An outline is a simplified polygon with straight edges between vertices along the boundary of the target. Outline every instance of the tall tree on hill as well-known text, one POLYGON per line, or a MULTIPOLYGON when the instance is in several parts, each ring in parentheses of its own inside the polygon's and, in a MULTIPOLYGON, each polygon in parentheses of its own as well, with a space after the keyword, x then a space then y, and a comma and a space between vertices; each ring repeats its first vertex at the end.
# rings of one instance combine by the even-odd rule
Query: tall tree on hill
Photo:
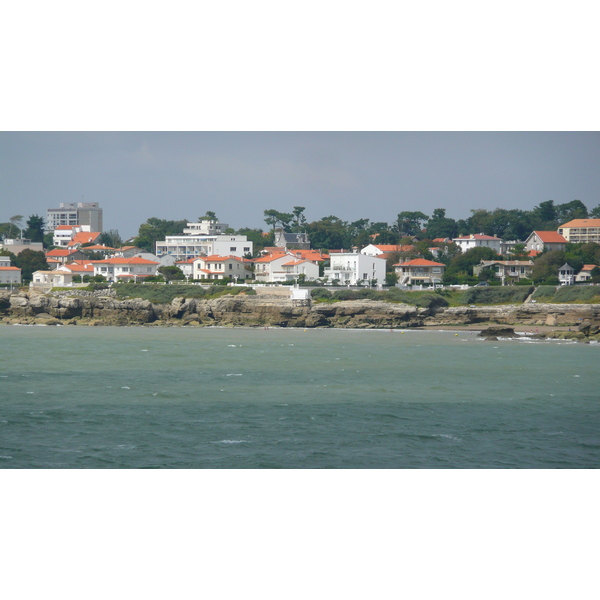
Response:
POLYGON ((274 209, 269 209, 264 211, 264 219, 267 224, 271 226, 272 230, 280 226, 286 232, 291 232, 291 223, 294 217, 294 213, 286 213, 280 212, 274 209))
POLYGON ((187 224, 187 219, 176 221, 172 221, 150 217, 146 222, 140 225, 138 235, 134 240, 134 245, 149 252, 155 252, 155 248, 156 242, 164 240, 166 235, 178 235, 182 233, 187 224))
POLYGON ((428 221, 429 217, 420 211, 403 211, 397 215, 397 219, 393 226, 396 233, 401 237, 408 236, 420 236, 424 223, 428 221))
POLYGON ((36 243, 43 243, 44 239, 44 220, 41 216, 37 215, 30 215, 30 216, 26 223, 27 228, 24 232, 24 237, 36 243))
POLYGON ((122 246, 123 242, 118 230, 112 229, 101 234, 99 239, 99 243, 105 246, 113 248, 119 248, 122 246))
POLYGON ((427 237, 431 239, 440 238, 452 238, 457 236, 457 229, 456 220, 446 217, 446 209, 440 208, 436 208, 426 224, 427 237))
POLYGON ((218 219, 215 212, 211 211, 206 211, 205 215, 198 218, 198 222, 205 220, 218 221, 218 219))
POLYGON ((557 217, 557 221, 561 224, 568 222, 575 219, 584 219, 588 218, 588 211, 586 206, 579 200, 574 200, 567 203, 561 204, 556 207, 557 217))

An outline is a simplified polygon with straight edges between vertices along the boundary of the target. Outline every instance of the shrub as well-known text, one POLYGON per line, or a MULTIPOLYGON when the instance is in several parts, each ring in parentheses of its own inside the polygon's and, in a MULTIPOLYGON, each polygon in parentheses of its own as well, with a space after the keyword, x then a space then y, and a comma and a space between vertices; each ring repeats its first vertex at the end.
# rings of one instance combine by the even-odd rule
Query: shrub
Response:
POLYGON ((515 303, 523 303, 528 296, 533 291, 533 287, 517 286, 507 286, 503 287, 492 287, 472 288, 463 292, 459 295, 459 301, 465 304, 492 304, 515 303))
POLYGON ((414 303, 417 307, 428 308, 448 307, 449 303, 444 297, 438 294, 434 293, 425 293, 417 297, 414 303))
POLYGON ((311 289, 311 297, 316 300, 327 300, 331 299, 331 294, 328 289, 322 288, 311 289))

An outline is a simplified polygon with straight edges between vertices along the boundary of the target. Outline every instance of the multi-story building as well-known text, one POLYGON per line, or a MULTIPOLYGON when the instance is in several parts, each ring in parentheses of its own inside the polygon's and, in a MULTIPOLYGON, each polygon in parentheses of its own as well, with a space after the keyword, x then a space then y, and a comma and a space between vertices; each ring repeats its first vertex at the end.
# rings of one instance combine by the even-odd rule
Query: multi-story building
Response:
POLYGON ((227 228, 227 224, 206 220, 196 223, 188 223, 183 235, 166 236, 165 240, 156 242, 156 255, 159 259, 164 256, 172 256, 175 261, 183 261, 203 255, 236 256, 240 258, 253 253, 253 243, 244 235, 238 235, 218 233, 205 233, 209 231, 223 231, 227 228))
POLYGON ((131 279, 136 280, 156 275, 159 263, 139 257, 126 258, 115 257, 93 262, 94 268, 94 275, 103 275, 109 282, 131 279))
POLYGON ((600 243, 600 219, 576 219, 564 224, 558 228, 558 233, 564 237, 569 243, 586 243, 591 242, 600 243))
POLYGON ((103 221, 102 210, 97 202, 82 202, 80 203, 61 203, 58 208, 51 208, 47 210, 47 214, 45 227, 46 231, 53 231, 60 226, 71 226, 86 225, 90 227, 90 231, 103 232, 103 221))
POLYGON ((11 266, 11 260, 9 256, 0 256, 0 283, 9 284, 21 284, 21 269, 13 266, 11 266))
POLYGON ((377 284, 381 285, 385 283, 386 264, 386 260, 375 256, 370 256, 359 253, 332 253, 330 255, 330 266, 324 269, 324 275, 331 282, 336 281, 343 285, 354 285, 369 284, 375 280, 377 284))
POLYGON ((445 267, 445 264, 423 259, 414 259, 406 262, 395 264, 395 272, 398 277, 398 283, 402 285, 429 284, 441 284, 445 267))
POLYGON ((194 259, 192 265, 192 275, 193 279, 219 279, 230 278, 236 281, 239 280, 252 279, 252 273, 246 267, 251 262, 237 256, 222 256, 215 255, 211 256, 205 256, 194 259))

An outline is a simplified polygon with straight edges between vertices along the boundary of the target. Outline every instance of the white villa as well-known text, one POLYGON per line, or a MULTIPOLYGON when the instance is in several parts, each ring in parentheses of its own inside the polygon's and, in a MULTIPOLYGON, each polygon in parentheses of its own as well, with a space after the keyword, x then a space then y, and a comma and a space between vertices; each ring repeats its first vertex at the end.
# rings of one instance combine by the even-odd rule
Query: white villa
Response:
POLYGON ((591 271, 599 265, 592 264, 585 264, 576 276, 575 281, 578 282, 583 282, 591 280, 592 276, 591 271))
POLYGON ((359 253, 330 253, 330 266, 324 269, 324 275, 330 283, 336 281, 343 285, 352 285, 367 284, 375 280, 377 284, 381 285, 385 283, 386 265, 386 259, 359 253))
POLYGON ((132 279, 135 281, 148 277, 157 275, 157 270, 161 263, 159 263, 139 257, 126 258, 115 257, 93 262, 94 266, 94 275, 102 275, 110 282, 132 279))
POLYGON ((254 276, 257 282, 278 282, 293 281, 302 276, 307 280, 316 280, 319 276, 319 267, 318 263, 296 255, 291 252, 285 253, 275 253, 258 258, 253 261, 255 270, 254 276))
POLYGON ((427 284, 441 284, 445 267, 444 263, 439 263, 423 259, 414 259, 406 262, 395 264, 395 272, 398 277, 398 283, 402 285, 427 284))
POLYGON ((493 236, 488 236, 481 233, 477 234, 471 234, 467 236, 459 237, 452 240, 457 245, 458 245, 463 253, 477 247, 489 247, 497 253, 500 254, 502 241, 501 239, 493 236))
MULTIPOLYGON (((227 277, 236 280, 252 279, 252 272, 245 268, 249 261, 236 256, 226 256, 213 255, 195 258, 192 263, 192 277, 194 280, 205 279, 223 279, 227 277)), ((176 266, 181 267, 181 263, 176 266)))
POLYGON ((573 285, 575 281, 575 273, 574 268, 567 263, 566 263, 558 270, 558 278, 561 285, 573 285))

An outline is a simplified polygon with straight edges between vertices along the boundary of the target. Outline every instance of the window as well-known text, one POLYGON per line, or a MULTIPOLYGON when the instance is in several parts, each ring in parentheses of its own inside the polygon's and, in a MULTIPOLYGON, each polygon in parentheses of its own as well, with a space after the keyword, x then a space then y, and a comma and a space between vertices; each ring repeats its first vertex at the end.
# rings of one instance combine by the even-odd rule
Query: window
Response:
POLYGON ((230 251, 234 252, 236 251, 236 247, 230 247, 230 251))
POLYGON ((229 270, 232 270, 233 268, 233 266, 230 262, 229 266, 229 270))

